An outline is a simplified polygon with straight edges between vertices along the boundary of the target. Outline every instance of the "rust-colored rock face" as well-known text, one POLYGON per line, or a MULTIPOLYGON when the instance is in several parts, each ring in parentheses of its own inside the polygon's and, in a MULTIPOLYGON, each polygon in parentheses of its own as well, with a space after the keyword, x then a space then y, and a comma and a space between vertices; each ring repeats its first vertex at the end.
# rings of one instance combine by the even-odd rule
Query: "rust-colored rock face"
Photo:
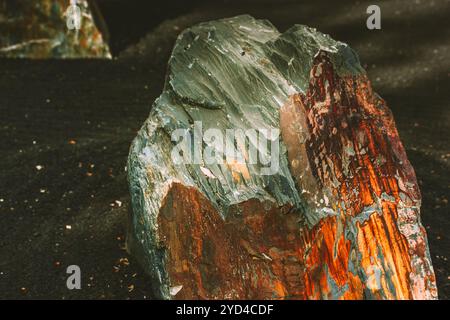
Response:
POLYGON ((392 115, 384 101, 374 94, 366 77, 339 77, 325 52, 320 52, 314 61, 307 93, 294 95, 281 111, 281 126, 293 174, 300 190, 304 190, 313 206, 314 198, 326 188, 329 192, 328 200, 337 214, 323 220, 311 230, 304 232, 304 247, 310 251, 304 256, 306 276, 304 280, 307 298, 319 298, 341 287, 343 299, 361 299, 367 296, 379 299, 428 299, 436 296, 434 273, 426 257, 427 244, 425 231, 419 221, 420 194, 414 172, 407 158, 394 124, 392 115), (300 122, 304 131, 294 129, 300 122))
POLYGON ((257 200, 251 200, 232 207, 228 218, 224 221, 208 200, 194 189, 175 184, 166 198, 159 218, 161 245, 170 249, 167 263, 170 267, 168 271, 174 286, 180 285, 184 286, 176 298, 186 299, 306 299, 304 284, 304 265, 302 256, 303 240, 298 230, 298 216, 287 207, 276 208, 270 202, 262 203, 257 200))
POLYGON ((420 194, 414 172, 402 146, 390 111, 383 100, 374 93, 356 55, 349 47, 305 26, 295 26, 282 35, 269 22, 242 16, 198 25, 182 33, 171 56, 165 91, 156 101, 150 115, 132 145, 128 166, 133 209, 127 247, 140 261, 151 277, 156 296, 165 299, 436 299, 437 291, 425 233, 420 221, 420 194), (279 129, 279 140, 265 132, 266 145, 252 135, 246 140, 232 140, 232 147, 242 151, 242 163, 224 156, 222 144, 213 144, 211 139, 195 139, 204 131, 206 137, 213 129, 217 139, 228 129, 251 129, 256 128, 279 129), (246 145, 256 146, 257 152, 272 160, 269 171, 260 170, 267 164, 254 163, 246 145), (196 162, 191 161, 197 150, 215 150, 219 162, 210 161, 207 153, 199 153, 196 162), (175 142, 173 134, 181 131, 185 140, 175 142), (181 145, 182 154, 173 152, 181 145))

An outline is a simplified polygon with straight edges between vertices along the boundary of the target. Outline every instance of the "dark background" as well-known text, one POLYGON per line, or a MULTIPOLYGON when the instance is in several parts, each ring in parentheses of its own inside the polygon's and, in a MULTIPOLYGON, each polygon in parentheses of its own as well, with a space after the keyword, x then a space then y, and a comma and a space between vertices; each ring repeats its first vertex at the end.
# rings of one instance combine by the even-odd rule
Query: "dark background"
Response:
POLYGON ((449 0, 335 1, 285 1, 281 0, 193 1, 97 0, 101 15, 95 17, 109 29, 109 40, 114 57, 111 61, 100 60, 48 61, 0 60, 0 298, 31 298, 74 299, 95 298, 118 299, 151 299, 149 281, 133 258, 124 251, 126 217, 129 206, 129 193, 124 169, 130 143, 148 115, 152 103, 162 90, 167 60, 177 35, 186 27, 201 21, 247 13, 259 18, 267 18, 282 31, 296 23, 312 26, 348 44, 358 52, 376 91, 384 98, 393 111, 401 138, 416 172, 423 195, 422 220, 428 232, 430 249, 441 299, 450 299, 450 225, 448 201, 450 193, 450 113, 449 104, 450 50, 448 18, 450 14, 449 0), (67 291, 65 268, 72 264, 80 265, 82 272, 82 290, 67 291), (366 9, 371 3, 381 6, 382 30, 371 31, 366 28, 366 9))

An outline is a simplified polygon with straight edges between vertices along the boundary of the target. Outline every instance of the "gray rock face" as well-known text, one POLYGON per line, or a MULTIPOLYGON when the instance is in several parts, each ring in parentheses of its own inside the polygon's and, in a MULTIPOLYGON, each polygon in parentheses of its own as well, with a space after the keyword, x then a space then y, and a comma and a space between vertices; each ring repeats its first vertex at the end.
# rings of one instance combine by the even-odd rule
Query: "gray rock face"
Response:
POLYGON ((346 45, 305 26, 297 25, 282 34, 268 21, 256 20, 249 16, 238 17, 203 23, 184 31, 177 40, 169 62, 165 90, 155 102, 149 116, 132 145, 128 162, 129 180, 133 211, 130 217, 128 248, 139 260, 151 277, 155 294, 161 298, 243 298, 357 299, 368 298, 389 299, 436 298, 436 289, 425 234, 419 220, 420 195, 415 177, 397 134, 392 116, 382 100, 373 92, 355 53, 346 45))

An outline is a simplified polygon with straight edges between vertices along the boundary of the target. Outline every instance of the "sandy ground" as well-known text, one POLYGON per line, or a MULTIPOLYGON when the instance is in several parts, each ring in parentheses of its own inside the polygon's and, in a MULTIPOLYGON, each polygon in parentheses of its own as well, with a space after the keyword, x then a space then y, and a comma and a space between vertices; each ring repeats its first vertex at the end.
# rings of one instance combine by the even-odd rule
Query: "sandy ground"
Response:
POLYGON ((153 100, 160 94, 164 81, 166 63, 177 34, 187 26, 200 21, 246 13, 271 20, 281 31, 296 23, 306 24, 349 44, 358 52, 377 92, 386 100, 393 111, 400 134, 417 174, 423 195, 422 220, 428 232, 430 249, 437 278, 440 298, 450 299, 450 221, 448 200, 450 196, 450 111, 449 107, 450 37, 447 19, 450 13, 450 2, 417 0, 382 1, 382 31, 368 31, 365 26, 365 8, 374 1, 344 2, 309 1, 248 1, 219 1, 213 5, 197 4, 160 18, 159 24, 149 22, 150 33, 138 44, 120 53, 120 57, 111 61, 38 61, 0 60, 0 200, 0 299, 87 299, 151 299, 150 283, 134 259, 125 252, 124 243, 129 197, 124 169, 130 143, 148 114, 153 100), (80 265, 82 272, 82 290, 69 291, 66 287, 66 267, 72 264, 80 265))

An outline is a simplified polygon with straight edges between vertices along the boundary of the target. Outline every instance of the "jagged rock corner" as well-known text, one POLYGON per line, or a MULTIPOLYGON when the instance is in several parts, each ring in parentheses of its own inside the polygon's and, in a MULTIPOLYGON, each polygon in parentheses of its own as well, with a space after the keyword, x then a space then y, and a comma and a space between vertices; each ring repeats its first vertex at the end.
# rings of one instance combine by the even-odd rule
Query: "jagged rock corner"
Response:
POLYGON ((0 57, 41 59, 52 58, 112 58, 107 41, 107 31, 105 27, 101 31, 95 22, 101 22, 102 18, 94 3, 90 3, 86 0, 78 0, 77 2, 82 14, 81 29, 77 31, 67 29, 67 10, 71 1, 65 0, 41 0, 37 1, 19 0, 0 0, 0 47, 0 57))
MULTIPOLYGON (((269 22, 245 15, 200 24, 184 31, 178 38, 169 61, 167 79, 163 93, 154 103, 150 114, 131 146, 127 167, 132 202, 127 245, 130 252, 135 255, 150 277, 155 296, 164 299, 437 299, 437 290, 425 232, 420 221, 420 193, 414 172, 399 138, 392 115, 385 102, 372 90, 370 82, 355 53, 350 47, 306 26, 296 25, 282 34, 269 22), (281 135, 278 171, 270 175, 261 175, 263 164, 226 162, 209 164, 189 161, 187 152, 180 155, 185 161, 173 161, 172 152, 176 144, 171 138, 174 130, 183 129, 195 136, 195 125, 200 122, 203 130, 217 128, 225 135, 225 129, 280 129, 281 135)), ((236 143, 236 148, 245 154, 244 145, 236 143)), ((192 147, 191 140, 186 138, 184 147, 192 147)))

